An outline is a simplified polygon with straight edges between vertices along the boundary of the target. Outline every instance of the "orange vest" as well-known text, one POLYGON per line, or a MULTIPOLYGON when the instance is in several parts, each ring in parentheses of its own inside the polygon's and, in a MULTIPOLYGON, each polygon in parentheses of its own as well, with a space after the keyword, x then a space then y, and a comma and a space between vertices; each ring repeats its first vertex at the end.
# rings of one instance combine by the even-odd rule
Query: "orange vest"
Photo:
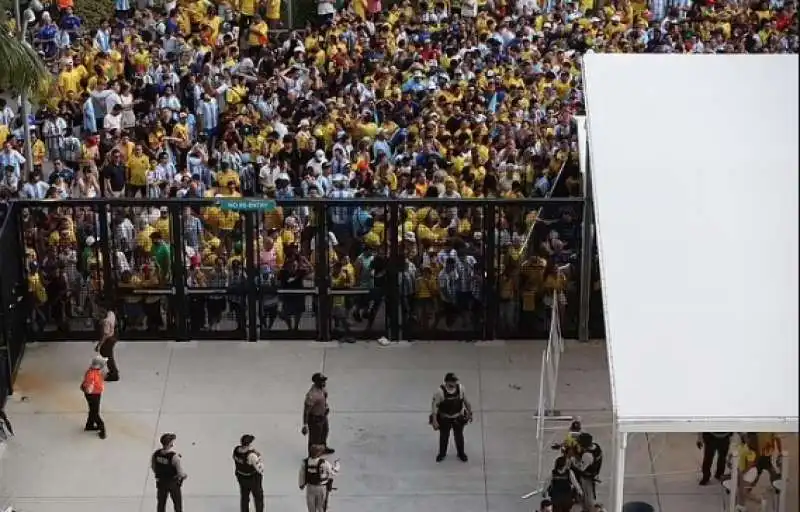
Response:
POLYGON ((81 387, 85 394, 102 394, 104 390, 104 380, 102 372, 100 369, 91 368, 86 371, 81 387))

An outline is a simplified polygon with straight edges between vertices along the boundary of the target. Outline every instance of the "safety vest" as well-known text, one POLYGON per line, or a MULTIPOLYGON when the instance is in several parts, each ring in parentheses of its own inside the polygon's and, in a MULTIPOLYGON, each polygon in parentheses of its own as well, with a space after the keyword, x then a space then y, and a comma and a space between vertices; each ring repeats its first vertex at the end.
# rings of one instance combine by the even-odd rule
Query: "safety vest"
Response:
POLYGON ((559 472, 554 469, 552 473, 550 486, 548 491, 551 498, 558 499, 570 496, 573 492, 572 483, 570 480, 570 476, 569 471, 559 472))
POLYGON ((81 387, 85 394, 98 395, 104 393, 104 378, 101 370, 95 368, 91 368, 86 371, 81 387))
POLYGON ((461 413, 464 408, 464 398, 460 384, 458 384, 455 391, 453 393, 449 393, 445 385, 441 385, 440 387, 443 393, 444 398, 438 407, 438 412, 444 416, 455 416, 461 413))
POLYGON ((307 485, 325 485, 328 481, 323 480, 322 469, 322 464, 324 463, 324 459, 320 458, 317 461, 316 465, 309 464, 309 460, 307 457, 305 460, 305 480, 307 485))
POLYGON ((152 466, 154 470, 155 478, 160 481, 171 480, 177 477, 178 473, 177 469, 173 463, 175 452, 165 452, 159 449, 154 452, 152 456, 152 466))
POLYGON ((248 462, 249 455, 256 452, 255 450, 249 449, 243 452, 238 449, 241 447, 236 447, 233 452, 233 458, 235 465, 235 470, 237 475, 246 476, 254 476, 257 472, 256 468, 248 462))

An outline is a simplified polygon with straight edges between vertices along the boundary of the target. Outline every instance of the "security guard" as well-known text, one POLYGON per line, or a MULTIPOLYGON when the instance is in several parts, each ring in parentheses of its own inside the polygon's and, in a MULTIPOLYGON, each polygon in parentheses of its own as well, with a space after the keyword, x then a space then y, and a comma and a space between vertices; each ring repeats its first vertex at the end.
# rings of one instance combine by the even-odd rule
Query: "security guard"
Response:
POLYGON ((559 456, 556 460, 546 490, 551 502, 553 512, 571 512, 576 497, 581 495, 581 490, 580 485, 575 475, 569 466, 567 457, 563 456, 559 456))
POLYGON ((429 421, 434 429, 439 431, 439 451, 435 461, 440 462, 446 457, 449 441, 450 433, 452 429, 459 459, 464 462, 469 461, 465 452, 463 431, 466 424, 472 421, 473 416, 471 406, 465 395, 463 387, 454 373, 447 373, 443 383, 434 393, 432 403, 432 410, 429 421))
POLYGON ((711 477, 711 469, 715 454, 717 458, 715 472, 715 478, 721 482, 723 478, 732 436, 732 432, 703 432, 698 434, 698 438, 696 444, 698 448, 703 450, 703 458, 701 466, 702 477, 699 483, 702 486, 708 485, 711 477))
POLYGON ((117 340, 116 331, 117 319, 113 308, 109 306, 104 317, 100 322, 100 339, 94 350, 107 359, 107 367, 108 371, 105 380, 107 382, 111 382, 118 381, 120 377, 118 368, 116 363, 114 351, 117 340))
POLYGON ((299 473, 299 488, 306 491, 307 512, 326 512, 333 477, 337 474, 340 468, 338 460, 332 464, 322 457, 326 450, 326 446, 319 444, 310 446, 309 457, 304 459, 301 465, 299 473))
POLYGON ((603 454, 599 445, 593 441, 592 435, 587 433, 581 433, 578 437, 578 441, 580 453, 579 458, 573 460, 572 465, 578 478, 580 485, 584 510, 589 511, 593 510, 596 504, 596 486, 602 466, 603 458, 603 454))
POLYGON ((240 487, 240 512, 249 512, 250 495, 252 494, 256 512, 264 512, 264 496, 262 483, 263 475, 263 464, 260 453, 251 447, 254 440, 254 435, 246 434, 241 437, 240 445, 235 447, 233 453, 233 458, 235 465, 235 474, 240 487))
POLYGON ((180 455, 174 451, 174 443, 177 435, 170 433, 166 433, 161 436, 160 441, 162 447, 154 452, 151 459, 151 467, 155 476, 157 492, 157 512, 165 512, 166 508, 167 497, 171 498, 175 512, 183 512, 181 487, 183 482, 187 477, 182 468, 180 455))
POLYGON ((330 410, 327 402, 328 394, 326 388, 327 377, 321 373, 318 372, 312 375, 312 385, 305 397, 303 412, 303 425, 301 430, 302 434, 308 436, 309 456, 312 445, 325 445, 324 454, 333 454, 335 450, 327 446, 327 442, 329 431, 329 425, 328 418, 330 410))
POLYGON ((83 380, 80 387, 84 394, 88 407, 88 413, 85 428, 86 431, 98 431, 98 436, 102 439, 106 439, 106 430, 105 425, 100 415, 100 405, 104 387, 105 378, 104 371, 106 368, 106 358, 96 354, 92 359, 90 367, 85 373, 83 380))

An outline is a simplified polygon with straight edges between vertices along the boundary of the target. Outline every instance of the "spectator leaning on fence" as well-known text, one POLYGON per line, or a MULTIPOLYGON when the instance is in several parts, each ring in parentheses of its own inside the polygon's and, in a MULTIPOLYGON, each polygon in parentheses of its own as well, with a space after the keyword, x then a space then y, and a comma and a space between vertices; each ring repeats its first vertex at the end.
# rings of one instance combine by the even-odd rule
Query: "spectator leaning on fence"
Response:
MULTIPOLYGON (((51 81, 43 84, 33 113, 35 174, 23 175, 22 118, 5 100, 0 106, 1 169, 0 198, 141 197, 166 199, 255 197, 278 198, 517 198, 549 195, 561 182, 564 194, 580 194, 573 116, 583 110, 581 55, 587 51, 619 53, 782 53, 798 51, 795 2, 639 2, 619 0, 595 7, 593 2, 546 2, 499 0, 353 2, 346 8, 335 2, 317 1, 316 17, 304 30, 278 34, 281 1, 213 3, 202 0, 181 0, 161 8, 140 9, 127 2, 118 3, 117 18, 89 28, 65 2, 39 14, 31 29, 35 44, 53 70, 51 81)), ((499 210, 497 226, 485 226, 481 213, 464 202, 462 207, 409 207, 402 210, 401 247, 408 258, 403 317, 423 325, 479 325, 480 286, 482 246, 493 232, 502 255, 497 262, 500 277, 501 323, 544 327, 547 307, 568 308, 572 291, 567 268, 578 250, 575 212, 561 211, 562 223, 552 227, 537 220, 558 221, 557 211, 545 219, 513 207, 499 210)), ((384 209, 330 207, 329 262, 335 287, 380 287, 388 242, 384 209)), ((111 223, 124 218, 124 236, 110 239, 114 280, 131 288, 168 286, 171 276, 164 257, 175 252, 171 221, 145 208, 114 208, 111 223)), ((191 286, 214 282, 233 286, 245 265, 243 224, 240 215, 209 206, 185 215, 184 239, 191 286)), ((314 277, 313 211, 286 206, 260 215, 255 240, 259 271, 273 274, 279 284, 300 287, 314 277)), ((88 237, 99 238, 97 211, 85 208, 30 211, 24 226, 27 248, 43 259, 51 236, 67 224, 82 232, 58 246, 84 252, 88 237)), ((59 302, 32 291, 41 319, 56 310, 70 316, 82 310, 88 290, 102 284, 97 260, 77 273, 81 278, 59 302)), ((162 325, 170 305, 156 296, 128 301, 135 325, 162 325)), ((338 302, 334 309, 370 323, 383 296, 375 291, 365 300, 338 302)), ((214 297, 197 301, 204 312, 192 322, 202 327, 219 318, 219 308, 241 315, 241 303, 218 304, 214 297)), ((48 288, 60 268, 37 258, 28 268, 48 288)), ((295 329, 304 304, 287 298, 280 309, 295 329)))

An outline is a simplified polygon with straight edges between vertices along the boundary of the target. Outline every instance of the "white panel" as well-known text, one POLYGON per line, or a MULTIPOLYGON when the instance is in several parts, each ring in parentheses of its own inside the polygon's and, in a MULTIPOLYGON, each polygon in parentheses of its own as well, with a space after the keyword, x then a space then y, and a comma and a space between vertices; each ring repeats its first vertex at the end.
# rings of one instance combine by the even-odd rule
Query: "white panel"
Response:
POLYGON ((658 426, 659 430, 702 431, 739 421, 771 431, 797 427, 798 404, 798 61, 796 56, 593 55, 584 57, 588 125, 609 350, 616 411, 621 429, 634 430, 658 426))

